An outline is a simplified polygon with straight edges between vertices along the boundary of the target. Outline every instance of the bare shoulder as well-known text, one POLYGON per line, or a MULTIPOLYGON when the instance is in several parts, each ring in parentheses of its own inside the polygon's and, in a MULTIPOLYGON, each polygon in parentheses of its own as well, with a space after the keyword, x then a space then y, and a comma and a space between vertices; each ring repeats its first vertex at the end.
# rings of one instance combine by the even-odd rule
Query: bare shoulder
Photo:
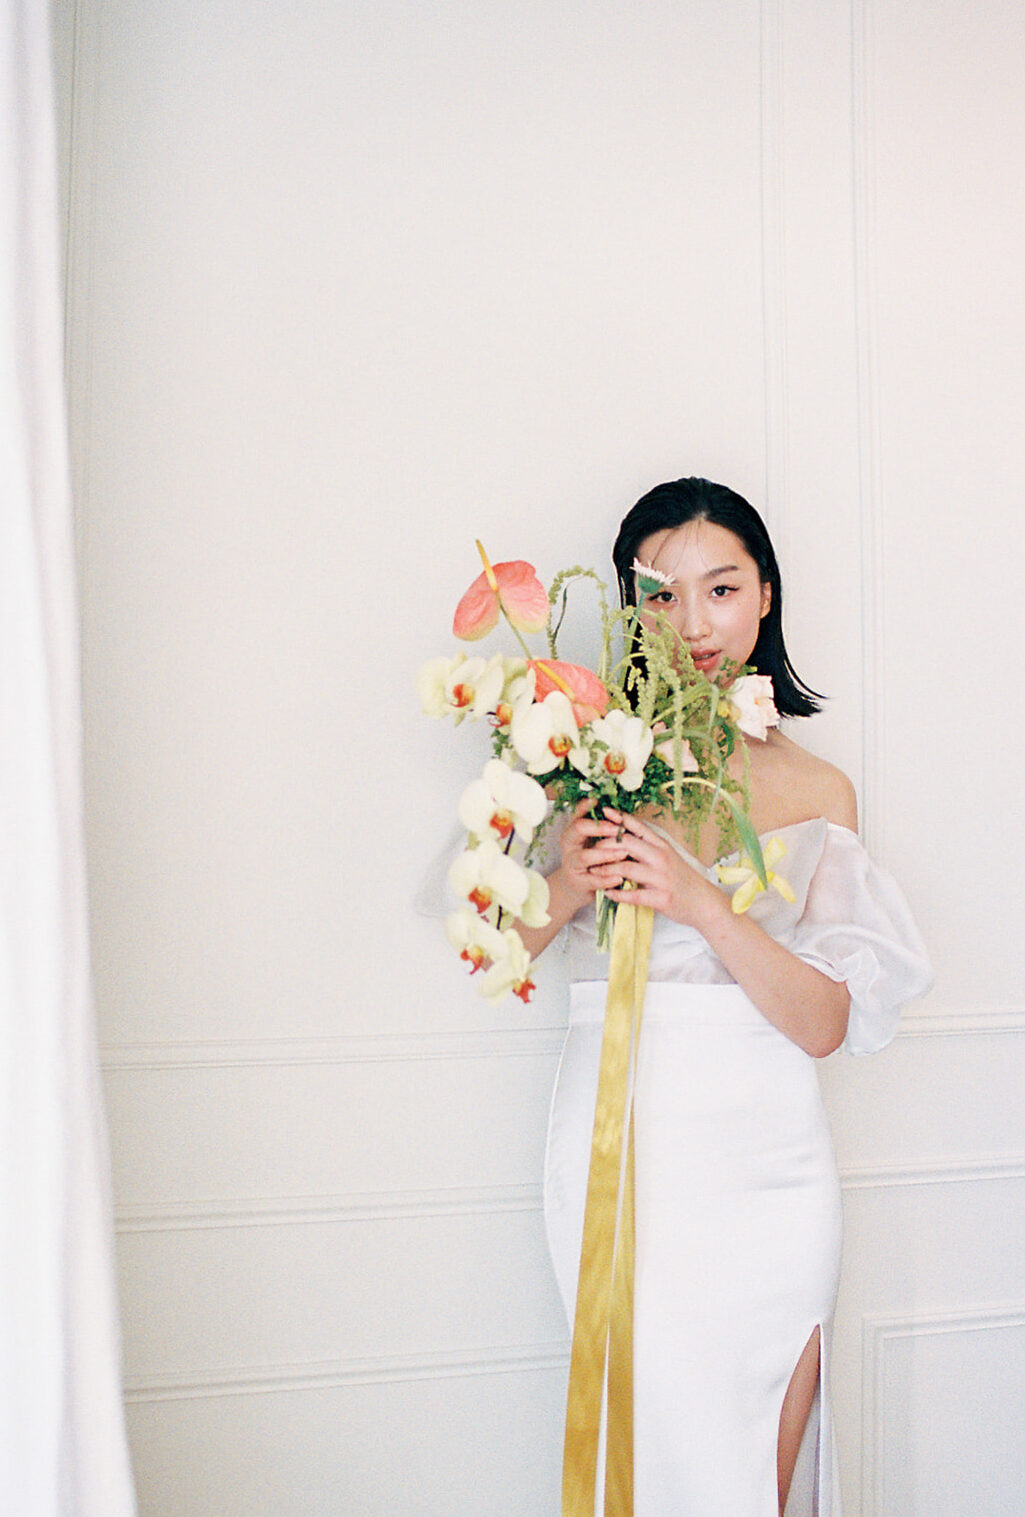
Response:
POLYGON ((796 793, 800 794, 807 816, 822 816, 831 822, 856 832, 858 824, 857 801, 853 784, 845 773, 835 765, 809 752, 784 734, 775 731, 772 736, 781 762, 796 793))

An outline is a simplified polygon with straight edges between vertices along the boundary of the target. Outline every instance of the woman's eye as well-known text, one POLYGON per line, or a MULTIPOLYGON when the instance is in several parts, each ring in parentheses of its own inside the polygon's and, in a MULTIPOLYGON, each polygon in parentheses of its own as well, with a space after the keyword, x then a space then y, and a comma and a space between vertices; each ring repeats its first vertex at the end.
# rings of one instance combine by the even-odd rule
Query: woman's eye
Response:
POLYGON ((733 593, 735 587, 722 584, 714 587, 711 593, 714 597, 722 599, 733 593))
POLYGON ((652 602, 665 605, 671 603, 673 595, 670 589, 662 589, 648 596, 647 599, 652 602))

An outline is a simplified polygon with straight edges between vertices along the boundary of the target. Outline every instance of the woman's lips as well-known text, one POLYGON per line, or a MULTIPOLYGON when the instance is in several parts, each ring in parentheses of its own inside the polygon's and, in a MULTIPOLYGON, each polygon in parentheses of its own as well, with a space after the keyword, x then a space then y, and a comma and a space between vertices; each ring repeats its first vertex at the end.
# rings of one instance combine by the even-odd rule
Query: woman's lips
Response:
POLYGON ((695 668, 701 672, 706 673, 715 663, 719 656, 719 650, 709 650, 691 649, 691 657, 695 668))

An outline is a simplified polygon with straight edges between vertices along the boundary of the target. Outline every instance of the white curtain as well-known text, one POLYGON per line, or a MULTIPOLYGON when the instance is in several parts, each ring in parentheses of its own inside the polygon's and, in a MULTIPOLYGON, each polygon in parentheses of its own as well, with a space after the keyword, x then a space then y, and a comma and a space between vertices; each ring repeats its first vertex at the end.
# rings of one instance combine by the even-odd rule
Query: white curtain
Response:
POLYGON ((48 5, 42 0, 3 0, 0 23, 0 825, 0 1511, 7 1517, 131 1517, 134 1507, 122 1411, 107 1155, 90 1000, 81 804, 77 639, 64 419, 48 5))

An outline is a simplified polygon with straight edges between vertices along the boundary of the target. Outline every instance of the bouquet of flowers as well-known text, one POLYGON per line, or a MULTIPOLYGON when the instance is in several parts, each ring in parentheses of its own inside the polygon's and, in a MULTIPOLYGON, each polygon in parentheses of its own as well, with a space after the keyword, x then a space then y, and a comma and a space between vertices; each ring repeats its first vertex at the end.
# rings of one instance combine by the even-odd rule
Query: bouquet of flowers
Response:
MULTIPOLYGON (((769 883, 787 894, 785 881, 771 874, 749 818, 745 735, 763 739, 777 720, 770 679, 743 667, 726 667, 712 680, 694 666, 687 644, 659 613, 641 618, 641 603, 671 583, 671 577, 635 561, 637 605, 610 611, 603 582, 594 571, 576 567, 560 572, 547 591, 530 564, 520 560, 492 565, 478 541, 484 569, 457 605, 452 631, 461 640, 477 641, 505 619, 521 651, 486 658, 459 653, 430 660, 419 673, 418 692, 426 714, 489 725, 492 756, 461 797, 458 814, 468 833, 467 846, 452 865, 448 879, 463 905, 446 920, 447 935, 487 998, 496 1003, 510 991, 527 1001, 534 989, 529 956, 515 925, 542 926, 547 922, 548 885, 534 864, 544 832, 560 812, 570 811, 586 796, 597 817, 606 805, 623 812, 672 813, 695 844, 702 825, 712 820, 719 829, 720 853, 739 852, 738 864, 718 867, 723 883, 734 885, 733 908, 742 912, 769 883), (557 646, 572 581, 593 581, 600 600, 601 652, 597 672, 559 659, 557 646), (548 656, 533 654, 523 636, 547 634, 548 656), (739 748, 744 757, 739 779, 727 762, 739 748)), ((598 896, 598 942, 607 948, 615 907, 598 896)))

